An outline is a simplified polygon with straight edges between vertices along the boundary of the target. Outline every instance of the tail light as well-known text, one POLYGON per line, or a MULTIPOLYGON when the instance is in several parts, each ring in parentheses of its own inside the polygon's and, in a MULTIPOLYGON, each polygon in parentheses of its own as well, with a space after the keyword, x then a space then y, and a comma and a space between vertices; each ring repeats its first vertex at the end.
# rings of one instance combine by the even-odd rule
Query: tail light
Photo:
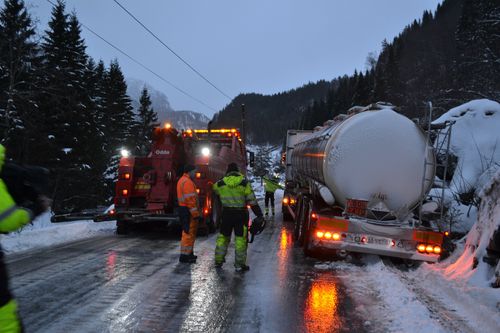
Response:
POLYGON ((204 214, 207 215, 208 215, 209 211, 206 207, 204 210, 204 214))
POLYGON ((441 252, 441 247, 439 246, 434 246, 433 251, 435 254, 440 254, 441 252))
POLYGON ((318 217, 318 215, 316 213, 312 212, 310 216, 312 222, 313 220, 313 222, 317 221, 318 217))
POLYGON ((328 231, 318 230, 315 235, 316 235, 316 237, 321 239, 332 240, 337 241, 341 239, 341 235, 339 233, 335 232, 331 233, 333 232, 328 231))
POLYGON ((421 253, 425 252, 426 248, 425 244, 419 244, 417 247, 418 252, 422 252, 421 253))
POLYGON ((449 231, 445 231, 444 234, 445 236, 449 236, 450 234, 450 232, 449 231))
POLYGON ((282 201, 284 205, 287 205, 289 202, 289 200, 286 196, 285 199, 284 197, 282 201))
POLYGON ((429 253, 433 253, 434 249, 435 248, 431 245, 427 245, 426 248, 426 252, 429 253))
POLYGON ((197 179, 201 179, 202 177, 202 173, 200 172, 196 172, 195 176, 197 179))
POLYGON ((199 194, 200 194, 200 189, 196 189, 196 193, 199 194))
POLYGON ((116 214, 116 210, 115 209, 111 209, 109 212, 110 215, 115 215, 116 214))

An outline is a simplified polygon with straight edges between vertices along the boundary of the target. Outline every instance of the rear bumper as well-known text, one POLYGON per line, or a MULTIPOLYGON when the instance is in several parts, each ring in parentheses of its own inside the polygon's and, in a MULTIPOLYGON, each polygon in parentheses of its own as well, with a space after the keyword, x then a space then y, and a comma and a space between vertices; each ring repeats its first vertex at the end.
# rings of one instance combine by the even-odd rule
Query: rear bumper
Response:
POLYGON ((180 225, 180 219, 178 215, 174 213, 170 214, 153 214, 155 213, 140 211, 142 212, 134 211, 125 211, 123 212, 117 212, 115 215, 116 220, 125 223, 138 224, 142 223, 155 222, 160 222, 164 223, 168 225, 172 224, 176 224, 180 225))
POLYGON ((323 248, 394 257, 406 259, 433 262, 438 261, 440 255, 434 253, 420 252, 416 249, 419 244, 423 244, 442 247, 442 234, 433 231, 416 229, 409 226, 386 225, 374 224, 362 219, 351 219, 347 220, 331 218, 320 216, 310 241, 313 246, 323 248), (316 237, 316 230, 334 232, 340 235, 339 240, 320 238, 316 237))
POLYGON ((353 252, 376 255, 394 257, 405 259, 432 262, 437 262, 439 258, 439 255, 431 254, 423 254, 413 250, 411 251, 401 250, 389 247, 383 247, 379 245, 369 244, 362 244, 350 243, 343 241, 325 241, 321 240, 317 241, 315 240, 311 243, 316 247, 338 250, 344 250, 348 252, 353 252))

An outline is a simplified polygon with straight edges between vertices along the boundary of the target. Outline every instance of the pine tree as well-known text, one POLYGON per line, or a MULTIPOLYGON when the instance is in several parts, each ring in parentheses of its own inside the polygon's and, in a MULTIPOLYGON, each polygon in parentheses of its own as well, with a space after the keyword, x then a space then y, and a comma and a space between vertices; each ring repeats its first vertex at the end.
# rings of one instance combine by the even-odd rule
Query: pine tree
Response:
POLYGON ((140 106, 138 112, 138 126, 137 145, 139 154, 144 155, 148 153, 151 142, 151 135, 156 124, 158 120, 157 114, 151 107, 152 102, 151 101, 148 91, 146 87, 144 87, 140 99, 140 106))
POLYGON ((128 148, 135 147, 134 131, 137 127, 137 122, 134 116, 130 98, 127 94, 127 86, 120 67, 117 60, 112 61, 104 79, 103 101, 103 124, 105 143, 103 147, 108 157, 107 169, 104 176, 108 181, 108 187, 111 196, 112 182, 116 176, 116 172, 120 156, 119 153, 122 148, 128 148))
POLYGON ((470 98, 486 97, 492 99, 500 99, 500 93, 500 43, 500 7, 497 0, 465 0, 457 32, 457 43, 459 54, 457 70, 457 78, 456 87, 470 98))
POLYGON ((18 160, 22 160, 30 119, 30 115, 37 106, 33 99, 33 82, 35 82, 36 69, 39 61, 38 49, 34 40, 35 32, 35 27, 23 1, 17 0, 6 0, 3 8, 0 12, 0 124, 0 136, 8 147, 10 156, 14 156, 18 160))

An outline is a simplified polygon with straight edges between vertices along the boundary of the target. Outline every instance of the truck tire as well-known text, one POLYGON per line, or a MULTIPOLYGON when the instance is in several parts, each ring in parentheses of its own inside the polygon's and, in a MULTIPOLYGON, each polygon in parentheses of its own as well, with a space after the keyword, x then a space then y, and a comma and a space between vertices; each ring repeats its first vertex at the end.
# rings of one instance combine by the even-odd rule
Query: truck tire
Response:
POLYGON ((116 224, 116 233, 119 235, 125 235, 129 233, 129 227, 125 221, 122 221, 118 220, 116 224))
POLYGON ((298 200, 295 213, 294 226, 294 239, 296 243, 297 246, 302 246, 303 244, 303 239, 301 231, 303 219, 302 221, 302 206, 303 198, 299 196, 298 200))

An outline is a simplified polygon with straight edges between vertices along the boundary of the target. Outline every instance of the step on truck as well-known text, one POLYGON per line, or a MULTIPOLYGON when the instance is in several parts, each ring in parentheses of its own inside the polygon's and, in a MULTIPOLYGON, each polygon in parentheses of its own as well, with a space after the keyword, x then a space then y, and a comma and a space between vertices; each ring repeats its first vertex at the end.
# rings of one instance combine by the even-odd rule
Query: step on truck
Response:
MULTIPOLYGON (((349 252, 381 255, 405 259, 434 262, 440 257, 445 230, 442 226, 442 198, 431 198, 428 194, 435 180, 437 163, 436 158, 437 152, 430 141, 436 137, 425 132, 414 122, 397 112, 394 106, 378 102, 367 107, 356 107, 317 128, 311 133, 300 132, 300 137, 293 130, 287 133, 300 139, 287 138, 288 142, 295 142, 291 146, 287 145, 287 185, 282 210, 294 220, 294 237, 298 244, 302 245, 306 254, 311 254, 328 249, 339 257, 345 257, 349 252)), ((442 124, 440 133, 450 134, 450 124, 442 124)))

